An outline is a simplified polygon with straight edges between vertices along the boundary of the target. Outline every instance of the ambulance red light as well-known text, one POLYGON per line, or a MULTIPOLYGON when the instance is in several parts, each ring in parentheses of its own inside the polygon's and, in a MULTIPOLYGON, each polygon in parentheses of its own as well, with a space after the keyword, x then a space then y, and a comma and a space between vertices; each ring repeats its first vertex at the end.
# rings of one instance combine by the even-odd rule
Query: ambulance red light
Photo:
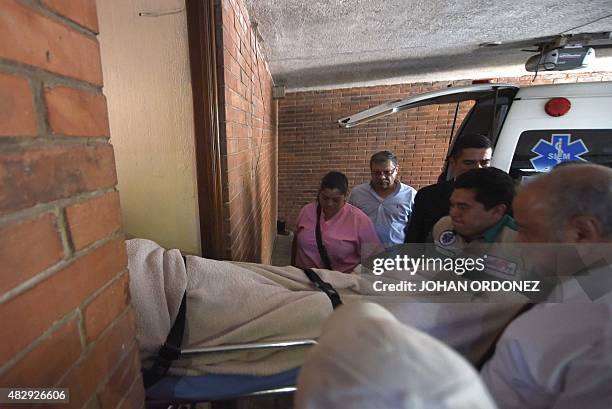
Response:
POLYGON ((473 79, 472 84, 485 84, 492 83, 492 80, 490 79, 480 79, 476 80, 474 80, 473 79))
POLYGON ((551 98, 545 105, 545 112, 549 115, 555 117, 563 116, 570 110, 571 106, 571 102, 565 98, 560 97, 556 98, 551 98))

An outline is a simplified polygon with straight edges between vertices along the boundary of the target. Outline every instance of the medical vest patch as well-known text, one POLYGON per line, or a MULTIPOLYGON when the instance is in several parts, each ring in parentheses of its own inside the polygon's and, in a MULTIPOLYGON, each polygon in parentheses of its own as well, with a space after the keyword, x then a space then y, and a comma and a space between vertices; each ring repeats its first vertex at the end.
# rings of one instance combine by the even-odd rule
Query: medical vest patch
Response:
POLYGON ((505 276, 515 276, 517 272, 517 264, 511 261, 505 260, 505 259, 493 256, 487 254, 486 256, 485 267, 488 269, 500 273, 505 276))
POLYGON ((456 240, 456 233, 451 230, 444 230, 440 235, 438 240, 441 245, 447 246, 453 244, 456 240))

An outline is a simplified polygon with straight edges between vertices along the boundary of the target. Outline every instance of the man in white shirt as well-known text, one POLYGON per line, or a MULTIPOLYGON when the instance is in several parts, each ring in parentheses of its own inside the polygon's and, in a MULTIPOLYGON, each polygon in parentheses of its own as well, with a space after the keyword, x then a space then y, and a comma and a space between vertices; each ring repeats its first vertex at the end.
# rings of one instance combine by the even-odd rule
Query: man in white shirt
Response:
POLYGON ((612 169, 595 165, 570 165, 556 169, 525 186, 514 201, 514 215, 520 230, 516 241, 528 244, 526 248, 536 271, 543 275, 556 274, 560 282, 551 295, 550 302, 537 305, 516 318, 506 329, 497 343, 495 353, 482 369, 481 376, 500 409, 602 409, 612 407, 612 226, 612 169), (563 244, 572 243, 572 249, 563 248, 563 244))
POLYGON ((382 151, 374 154, 370 160, 371 178, 370 182, 358 185, 353 188, 348 198, 349 203, 359 208, 370 217, 373 222, 378 236, 385 247, 389 247, 396 244, 404 244, 405 228, 409 222, 416 193, 416 189, 400 182, 398 176, 399 170, 397 158, 391 151, 382 151))

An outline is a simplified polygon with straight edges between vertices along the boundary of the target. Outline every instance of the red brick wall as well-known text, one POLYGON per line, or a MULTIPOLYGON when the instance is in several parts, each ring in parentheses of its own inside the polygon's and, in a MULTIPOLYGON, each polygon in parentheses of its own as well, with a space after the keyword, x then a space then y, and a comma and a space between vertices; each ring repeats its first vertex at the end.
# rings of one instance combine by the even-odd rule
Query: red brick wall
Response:
POLYGON ((277 104, 271 97, 272 79, 264 58, 260 50, 245 7, 241 0, 219 0, 216 5, 217 35, 217 48, 219 81, 222 163, 225 211, 226 255, 227 259, 269 262, 276 231, 276 198, 277 194, 276 177, 276 126, 277 104))
MULTIPOLYGON (((451 104, 417 108, 351 129, 341 129, 337 124, 337 119, 382 103, 396 99, 402 99, 414 94, 455 86, 471 84, 470 80, 406 84, 290 93, 279 101, 278 149, 279 165, 278 217, 287 221, 289 228, 293 228, 300 207, 314 199, 322 176, 330 170, 338 170, 347 174, 351 186, 369 181, 369 156, 380 150, 391 150, 398 156, 401 180, 417 189, 435 182, 442 168, 448 146, 455 106, 451 104)), ((540 73, 535 84, 566 82, 611 80, 610 73, 548 74, 540 73)), ((518 78, 498 78, 496 82, 513 83, 524 86, 532 84, 532 75, 518 78)), ((461 105, 457 126, 472 105, 469 101, 461 105)))
POLYGON ((143 406, 143 394, 137 350, 133 312, 129 306, 127 264, 120 217, 113 149, 109 142, 108 117, 102 87, 95 0, 73 2, 46 0, 40 2, 5 0, 0 4, 0 324, 0 387, 66 387, 70 389, 70 407, 138 408, 143 406))

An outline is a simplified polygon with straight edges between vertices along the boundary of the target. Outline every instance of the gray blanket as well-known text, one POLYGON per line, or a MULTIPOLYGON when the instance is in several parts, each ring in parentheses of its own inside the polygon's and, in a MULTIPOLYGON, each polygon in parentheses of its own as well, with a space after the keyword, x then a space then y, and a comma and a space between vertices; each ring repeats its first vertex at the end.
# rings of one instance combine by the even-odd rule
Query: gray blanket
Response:
MULTIPOLYGON (((165 250, 152 241, 136 239, 127 242, 130 277, 130 292, 137 317, 138 337, 143 365, 151 366, 153 357, 165 340, 177 315, 183 293, 187 289, 187 313, 183 348, 189 348, 262 341, 308 338, 317 338, 320 334, 321 323, 332 311, 331 303, 325 294, 315 289, 302 270, 292 267, 275 267, 256 264, 219 261, 187 256, 187 270, 178 250, 165 250)), ((192 375, 206 372, 263 375, 275 373, 301 365, 306 348, 210 354, 200 358, 181 359, 173 365, 171 373, 192 375)), ((360 294, 360 276, 321 270, 319 275, 345 294, 360 294)))
MULTIPOLYGON (((183 348, 190 348, 242 343, 307 338, 318 338, 322 324, 332 311, 331 303, 325 294, 316 289, 301 270, 290 266, 278 267, 257 264, 220 261, 188 256, 186 270, 179 250, 166 250, 150 240, 134 239, 127 241, 131 299, 136 311, 138 338, 143 366, 150 367, 154 356, 164 342, 177 315, 183 293, 187 290, 187 313, 183 348)), ((447 343, 473 362, 477 362, 520 305, 463 302, 458 304, 456 296, 451 303, 446 295, 390 295, 382 296, 372 290, 371 279, 384 279, 390 282, 401 279, 390 274, 380 277, 356 273, 348 274, 327 270, 315 269, 323 280, 331 283, 341 295, 344 303, 367 301, 384 305, 402 322, 423 330, 447 343)), ((172 367, 170 373, 177 375, 192 375, 210 373, 268 375, 300 366, 307 351, 306 347, 296 349, 217 353, 195 358, 181 358, 172 367)))

